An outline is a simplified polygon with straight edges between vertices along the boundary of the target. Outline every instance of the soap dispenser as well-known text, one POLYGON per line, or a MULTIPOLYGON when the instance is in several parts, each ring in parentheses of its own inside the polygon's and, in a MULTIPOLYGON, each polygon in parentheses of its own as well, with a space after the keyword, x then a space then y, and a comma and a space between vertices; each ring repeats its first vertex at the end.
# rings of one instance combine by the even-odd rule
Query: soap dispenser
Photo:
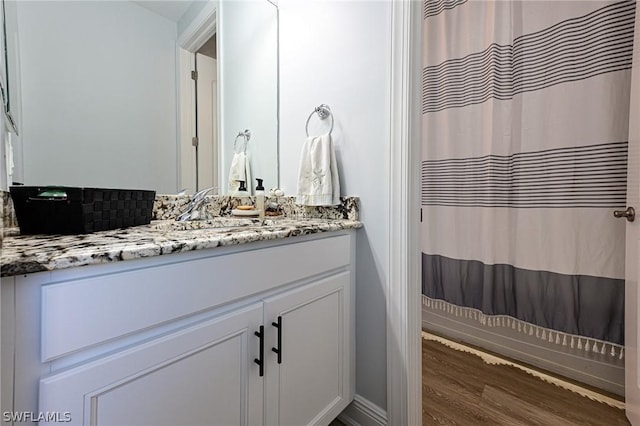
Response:
POLYGON ((241 180, 236 181, 239 183, 239 188, 234 195, 237 197, 247 197, 249 196, 245 185, 245 181, 241 180))
POLYGON ((257 178, 256 179, 258 183, 255 189, 256 190, 255 194, 256 198, 256 208, 258 209, 259 215, 261 218, 265 216, 264 195, 263 179, 257 178))

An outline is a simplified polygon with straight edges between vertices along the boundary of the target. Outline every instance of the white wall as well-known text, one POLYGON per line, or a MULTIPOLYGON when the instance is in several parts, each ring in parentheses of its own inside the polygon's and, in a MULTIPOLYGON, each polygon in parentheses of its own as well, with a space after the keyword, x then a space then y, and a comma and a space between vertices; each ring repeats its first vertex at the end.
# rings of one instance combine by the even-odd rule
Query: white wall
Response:
POLYGON ((95 1, 17 2, 21 70, 22 110, 21 136, 24 167, 23 182, 31 185, 54 184, 84 186, 153 189, 164 194, 177 190, 176 149, 176 24, 131 2, 95 1))
POLYGON ((304 123, 314 107, 322 103, 329 104, 335 118, 334 138, 340 173, 342 194, 361 197, 361 219, 366 226, 357 233, 357 289, 356 293, 357 375, 356 393, 386 410, 386 304, 385 291, 388 274, 389 202, 389 173, 388 169, 390 118, 391 2, 373 1, 279 0, 280 19, 280 152, 281 186, 288 195, 295 195, 300 148, 305 137, 304 123))

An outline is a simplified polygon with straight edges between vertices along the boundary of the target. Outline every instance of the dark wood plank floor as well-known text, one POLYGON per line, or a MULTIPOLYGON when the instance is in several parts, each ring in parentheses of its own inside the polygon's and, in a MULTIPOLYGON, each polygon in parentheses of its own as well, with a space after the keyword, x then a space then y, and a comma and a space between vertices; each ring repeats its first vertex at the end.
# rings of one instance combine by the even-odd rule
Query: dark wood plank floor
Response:
POLYGON ((452 349, 438 342, 423 339, 423 425, 453 425, 468 426, 485 425, 500 426, 529 425, 606 426, 629 425, 623 410, 595 401, 549 383, 508 365, 487 365, 479 356, 452 349))

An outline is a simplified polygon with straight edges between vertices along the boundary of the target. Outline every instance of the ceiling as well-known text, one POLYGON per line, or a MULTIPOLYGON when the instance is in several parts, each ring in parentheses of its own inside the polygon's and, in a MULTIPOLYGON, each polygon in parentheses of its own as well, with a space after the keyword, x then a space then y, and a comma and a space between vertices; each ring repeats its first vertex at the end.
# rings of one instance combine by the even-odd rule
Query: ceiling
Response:
POLYGON ((177 23, 189 7, 193 2, 193 0, 138 0, 133 2, 164 17, 172 21, 177 23))

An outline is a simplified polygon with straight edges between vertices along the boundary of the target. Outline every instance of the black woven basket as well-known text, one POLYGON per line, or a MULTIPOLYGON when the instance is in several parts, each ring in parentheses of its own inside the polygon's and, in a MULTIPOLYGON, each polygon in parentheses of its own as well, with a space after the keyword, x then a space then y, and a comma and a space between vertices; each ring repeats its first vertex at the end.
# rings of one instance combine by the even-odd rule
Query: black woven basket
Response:
POLYGON ((52 186, 37 187, 33 186, 12 186, 10 190, 21 234, 81 234, 147 224, 151 221, 155 191, 118 189, 87 188, 52 186))

